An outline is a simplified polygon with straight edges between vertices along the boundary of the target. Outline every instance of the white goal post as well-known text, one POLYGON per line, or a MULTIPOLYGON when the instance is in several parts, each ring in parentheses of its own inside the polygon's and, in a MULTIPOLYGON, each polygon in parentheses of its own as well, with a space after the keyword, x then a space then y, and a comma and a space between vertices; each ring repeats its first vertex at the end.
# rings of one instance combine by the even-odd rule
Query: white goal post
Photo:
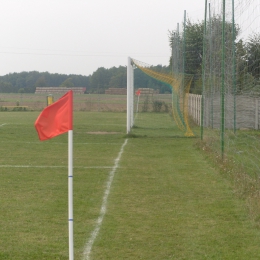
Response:
POLYGON ((128 56, 127 67, 127 134, 129 134, 134 124, 134 71, 132 59, 129 57, 128 56))

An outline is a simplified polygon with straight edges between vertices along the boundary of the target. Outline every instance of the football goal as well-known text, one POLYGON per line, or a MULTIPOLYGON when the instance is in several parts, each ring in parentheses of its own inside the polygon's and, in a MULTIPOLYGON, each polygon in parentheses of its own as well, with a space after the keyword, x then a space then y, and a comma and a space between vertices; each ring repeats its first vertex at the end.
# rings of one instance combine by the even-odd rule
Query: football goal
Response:
MULTIPOLYGON (((136 126, 136 120, 142 113, 143 124, 145 124, 145 118, 149 117, 153 120, 163 118, 162 113, 157 112, 166 112, 167 116, 170 114, 178 128, 183 132, 186 137, 194 136, 189 124, 189 116, 188 101, 189 91, 193 76, 179 73, 173 74, 172 72, 160 71, 153 66, 129 57, 128 59, 127 72, 127 134, 131 132, 132 128, 136 126), (145 86, 135 88, 134 83, 134 69, 138 69, 151 78, 156 80, 158 83, 163 84, 168 87, 168 94, 160 94, 158 90, 152 89, 145 86), (146 111, 147 115, 143 116, 146 111)), ((163 125, 163 122, 159 123, 163 125)))

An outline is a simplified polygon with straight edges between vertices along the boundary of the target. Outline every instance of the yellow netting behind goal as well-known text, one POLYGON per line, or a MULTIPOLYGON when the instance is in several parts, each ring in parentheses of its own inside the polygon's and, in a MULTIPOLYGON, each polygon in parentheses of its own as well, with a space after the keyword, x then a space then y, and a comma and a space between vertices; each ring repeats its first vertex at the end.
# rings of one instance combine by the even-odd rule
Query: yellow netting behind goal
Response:
POLYGON ((179 128, 185 132, 185 136, 194 136, 194 135, 189 125, 188 115, 189 113, 188 103, 188 99, 190 87, 192 80, 192 75, 181 74, 177 74, 173 75, 155 71, 151 67, 151 65, 146 64, 142 62, 132 59, 133 64, 142 71, 149 76, 167 85, 171 88, 172 92, 172 113, 174 120, 179 128))

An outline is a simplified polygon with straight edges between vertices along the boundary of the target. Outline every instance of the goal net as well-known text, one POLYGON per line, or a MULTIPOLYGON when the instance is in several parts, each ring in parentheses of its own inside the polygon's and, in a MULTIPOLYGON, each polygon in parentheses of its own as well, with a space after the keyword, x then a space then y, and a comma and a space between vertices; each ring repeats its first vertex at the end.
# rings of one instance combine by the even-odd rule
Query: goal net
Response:
MULTIPOLYGON (((169 122, 169 128, 173 127, 173 120, 180 131, 182 131, 185 136, 189 137, 194 136, 193 132, 191 129, 189 121, 189 110, 188 103, 189 91, 192 80, 192 76, 179 73, 175 74, 165 71, 158 71, 152 66, 143 62, 128 57, 127 89, 127 133, 131 132, 132 128, 142 128, 147 127, 156 129, 164 127, 167 121, 169 122), (146 87, 138 88, 134 87, 134 69, 138 69, 143 73, 147 75, 152 79, 156 80, 158 83, 163 84, 168 87, 168 94, 161 94, 157 91, 146 87)), ((172 132, 171 134, 176 134, 172 132)))

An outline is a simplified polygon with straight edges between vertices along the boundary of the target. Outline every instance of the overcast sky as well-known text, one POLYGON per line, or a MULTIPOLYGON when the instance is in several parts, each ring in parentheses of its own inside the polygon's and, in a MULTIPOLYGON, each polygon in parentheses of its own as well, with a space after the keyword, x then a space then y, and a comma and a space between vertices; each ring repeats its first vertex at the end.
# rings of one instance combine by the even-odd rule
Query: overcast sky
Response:
POLYGON ((16 72, 36 70, 42 72, 47 71, 51 73, 74 74, 90 75, 100 67, 110 68, 114 66, 126 66, 128 56, 152 65, 168 65, 170 54, 168 35, 168 30, 176 29, 178 23, 182 23, 185 9, 189 18, 195 21, 203 20, 205 0, 0 0, 0 33, 1 37, 0 46, 0 75, 16 72))

